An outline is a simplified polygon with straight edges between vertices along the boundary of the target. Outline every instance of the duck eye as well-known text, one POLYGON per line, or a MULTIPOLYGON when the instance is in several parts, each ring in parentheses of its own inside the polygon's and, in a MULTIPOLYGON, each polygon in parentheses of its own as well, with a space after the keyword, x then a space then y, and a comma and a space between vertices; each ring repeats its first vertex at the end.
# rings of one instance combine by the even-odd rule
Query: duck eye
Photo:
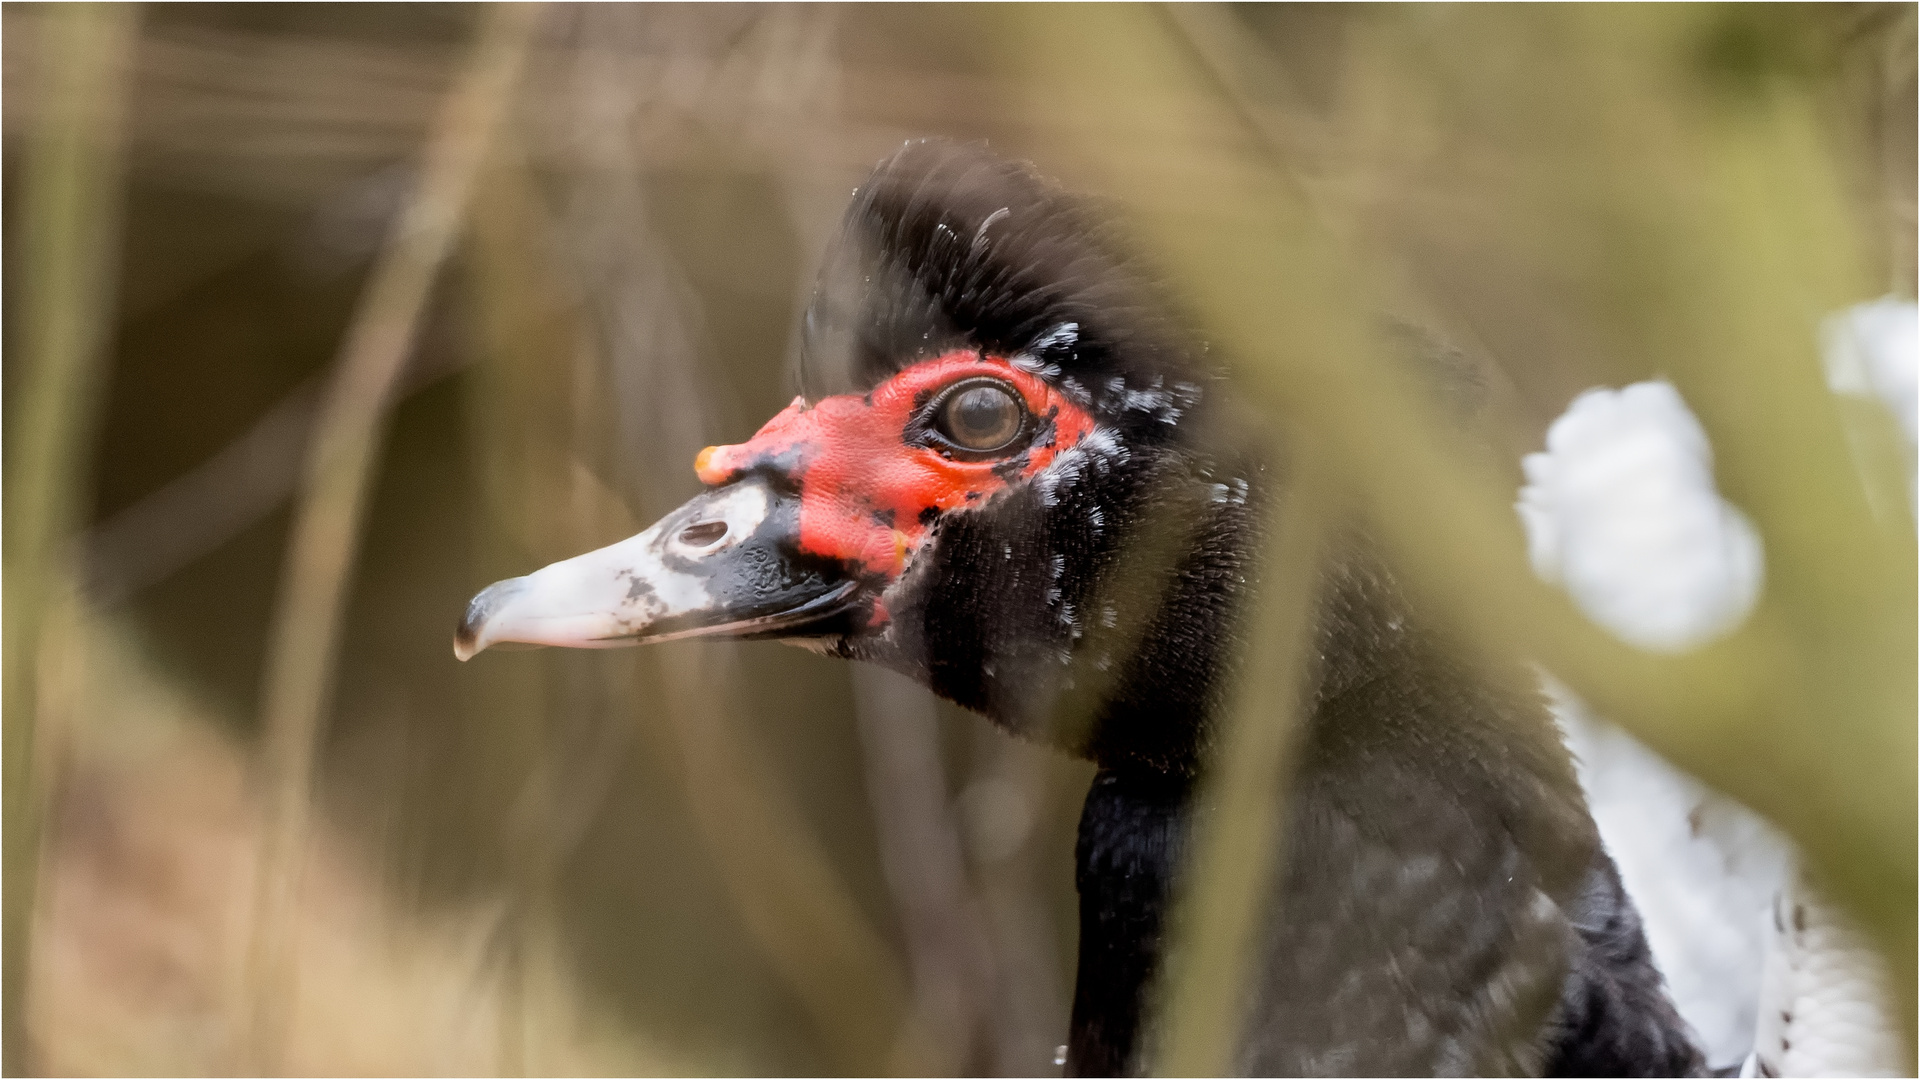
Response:
POLYGON ((1006 387, 996 382, 982 381, 962 386, 946 396, 935 415, 934 426, 940 435, 959 448, 975 452, 991 452, 1006 448, 1019 436, 1024 426, 1025 410, 1016 396, 1006 387))

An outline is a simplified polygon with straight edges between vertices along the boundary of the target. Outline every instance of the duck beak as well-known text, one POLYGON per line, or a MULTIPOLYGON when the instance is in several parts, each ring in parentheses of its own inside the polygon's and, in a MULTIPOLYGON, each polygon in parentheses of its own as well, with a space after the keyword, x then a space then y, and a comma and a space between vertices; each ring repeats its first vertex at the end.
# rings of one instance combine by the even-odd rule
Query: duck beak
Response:
POLYGON ((493 644, 506 642, 584 648, 603 648, 700 636, 771 638, 810 636, 843 628, 860 584, 831 561, 803 555, 798 548, 798 502, 772 491, 763 478, 752 477, 703 493, 630 539, 491 585, 473 598, 455 635, 454 653, 463 662, 493 644))

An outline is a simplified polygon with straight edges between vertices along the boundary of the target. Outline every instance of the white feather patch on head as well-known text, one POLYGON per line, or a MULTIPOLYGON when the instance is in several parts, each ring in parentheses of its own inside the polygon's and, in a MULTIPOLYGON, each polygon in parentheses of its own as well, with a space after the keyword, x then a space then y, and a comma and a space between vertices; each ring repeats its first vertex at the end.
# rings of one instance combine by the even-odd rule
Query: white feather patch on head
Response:
POLYGON ((1033 476, 1033 485, 1043 505, 1051 507, 1057 502, 1059 490, 1076 484, 1089 468, 1104 475, 1116 464, 1125 462, 1130 455, 1111 430, 1097 427, 1075 445, 1060 453, 1043 469, 1033 476))

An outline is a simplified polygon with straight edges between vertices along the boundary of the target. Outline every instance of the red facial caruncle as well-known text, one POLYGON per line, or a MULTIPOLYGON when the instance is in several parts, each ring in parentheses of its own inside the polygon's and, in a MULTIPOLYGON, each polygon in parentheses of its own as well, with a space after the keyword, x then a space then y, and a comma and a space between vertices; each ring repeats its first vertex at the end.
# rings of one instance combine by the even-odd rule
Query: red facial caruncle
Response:
POLYGON ((867 394, 828 397, 811 406, 798 398, 745 443, 706 448, 695 461, 696 474, 707 485, 720 485, 749 470, 769 467, 787 476, 800 491, 799 544, 801 551, 838 560, 891 581, 898 577, 940 514, 983 501, 1015 482, 1032 477, 1093 430, 1093 418, 1041 378, 1004 359, 963 350, 908 367, 867 394), (1023 437, 996 454, 971 454, 926 437, 927 413, 950 387, 973 380, 989 380, 1016 393, 1026 409, 1023 437))

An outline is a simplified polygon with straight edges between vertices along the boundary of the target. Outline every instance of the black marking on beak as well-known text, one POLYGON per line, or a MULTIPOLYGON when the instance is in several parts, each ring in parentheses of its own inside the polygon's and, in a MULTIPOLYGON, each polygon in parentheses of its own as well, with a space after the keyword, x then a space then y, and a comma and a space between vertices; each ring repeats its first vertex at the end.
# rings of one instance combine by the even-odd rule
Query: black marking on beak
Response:
POLYGON ((798 551, 798 500, 773 488, 762 478, 750 476, 695 497, 644 532, 612 545, 488 587, 472 599, 455 635, 454 654, 463 661, 497 642, 599 648, 691 637, 780 638, 851 632, 860 622, 862 580, 837 562, 798 551))

